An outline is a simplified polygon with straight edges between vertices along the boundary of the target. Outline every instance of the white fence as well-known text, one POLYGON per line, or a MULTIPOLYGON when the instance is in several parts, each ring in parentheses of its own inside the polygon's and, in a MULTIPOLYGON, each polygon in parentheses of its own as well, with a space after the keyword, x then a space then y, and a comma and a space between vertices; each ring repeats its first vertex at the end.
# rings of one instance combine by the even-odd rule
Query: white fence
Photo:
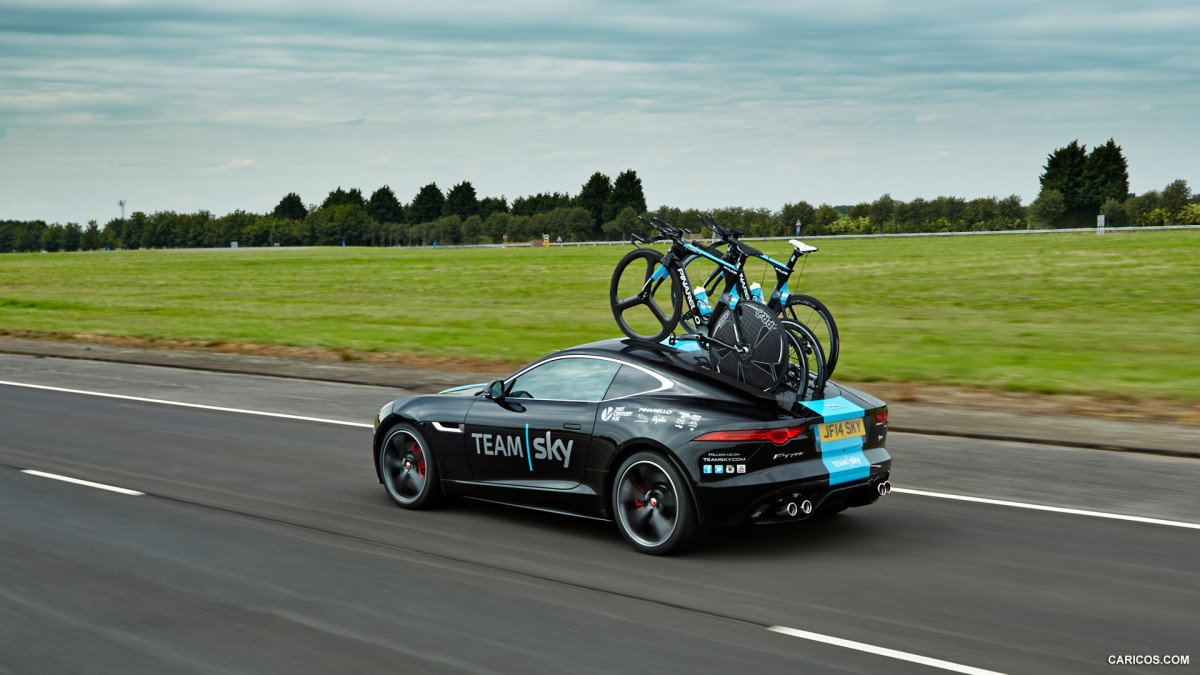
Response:
MULTIPOLYGON (((1188 225, 1141 227, 1107 227, 1100 231, 1096 228, 1068 228, 1062 229, 941 232, 846 235, 798 235, 805 240, 922 237, 945 236, 992 235, 1036 234, 1083 233, 1146 232, 1169 230, 1179 230, 1200 229, 1200 224, 1188 225)), ((626 240, 580 242, 550 242, 549 247, 578 246, 597 246, 628 245, 630 241, 626 240)), ((478 244, 470 245, 391 247, 420 249, 429 248, 505 248, 500 244, 478 244)), ((783 237, 743 237, 743 241, 785 241, 798 238, 796 235, 783 237)), ((506 247, 532 247, 531 242, 508 243, 506 247)))

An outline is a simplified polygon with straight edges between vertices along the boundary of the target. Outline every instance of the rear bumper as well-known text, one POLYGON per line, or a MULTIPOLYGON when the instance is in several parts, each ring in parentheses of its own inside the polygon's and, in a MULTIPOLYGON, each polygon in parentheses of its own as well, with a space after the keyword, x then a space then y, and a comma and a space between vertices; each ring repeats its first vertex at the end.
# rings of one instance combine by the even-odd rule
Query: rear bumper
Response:
POLYGON ((865 477, 831 485, 828 473, 820 470, 820 461, 799 462, 744 476, 725 482, 695 485, 700 524, 718 526, 751 523, 761 524, 799 521, 821 512, 869 504, 880 498, 879 485, 890 478, 891 457, 883 447, 862 450, 870 464, 870 471, 865 477), (786 513, 789 502, 801 505, 806 501, 811 504, 811 513, 805 513, 802 508, 793 516, 786 513))

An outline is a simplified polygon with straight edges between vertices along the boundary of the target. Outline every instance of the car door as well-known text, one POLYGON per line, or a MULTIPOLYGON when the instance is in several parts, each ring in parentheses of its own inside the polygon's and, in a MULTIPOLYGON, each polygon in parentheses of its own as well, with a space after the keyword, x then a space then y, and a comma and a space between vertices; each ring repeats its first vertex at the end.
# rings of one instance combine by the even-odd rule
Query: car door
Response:
POLYGON ((498 400, 482 397, 473 403, 467 414, 465 425, 466 450, 475 480, 553 489, 571 489, 583 480, 598 405, 620 366, 619 362, 606 358, 576 355, 552 359, 536 364, 506 381, 506 395, 498 400))

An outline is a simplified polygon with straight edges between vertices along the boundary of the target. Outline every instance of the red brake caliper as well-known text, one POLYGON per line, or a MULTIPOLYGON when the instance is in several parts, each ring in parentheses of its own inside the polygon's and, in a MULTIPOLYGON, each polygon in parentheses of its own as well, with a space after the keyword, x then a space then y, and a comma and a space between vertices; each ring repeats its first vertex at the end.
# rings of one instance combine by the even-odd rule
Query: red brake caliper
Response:
POLYGON ((640 509, 644 507, 645 503, 641 498, 645 491, 641 486, 637 486, 638 496, 635 496, 634 503, 636 508, 640 509))
POLYGON ((423 454, 418 443, 414 442, 413 443, 411 450, 416 459, 418 474, 424 478, 426 474, 426 466, 423 454))

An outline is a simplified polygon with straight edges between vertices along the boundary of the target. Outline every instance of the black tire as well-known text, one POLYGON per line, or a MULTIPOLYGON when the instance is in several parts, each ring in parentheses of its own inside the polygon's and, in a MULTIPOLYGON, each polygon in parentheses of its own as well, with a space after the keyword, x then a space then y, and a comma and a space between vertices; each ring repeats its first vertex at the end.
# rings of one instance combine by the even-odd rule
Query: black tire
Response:
POLYGON ((716 370, 739 381, 768 392, 775 390, 786 377, 790 360, 787 335, 778 318, 762 303, 743 300, 734 309, 724 306, 713 319, 710 335, 713 339, 729 345, 736 345, 738 333, 750 352, 746 354, 715 344, 710 344, 709 350, 713 357, 713 363, 716 370), (733 327, 736 320, 736 335, 733 327))
POLYGON ((799 294, 790 296, 781 317, 801 323, 809 327, 818 338, 825 357, 825 379, 831 377, 837 364, 840 348, 838 329, 832 314, 821 301, 809 295, 799 294))
POLYGON ((680 551, 695 542, 702 529, 684 477, 667 458, 656 452, 637 452, 625 460, 617 471, 612 490, 612 502, 615 522, 623 537, 639 552, 655 555, 663 555, 680 551))
POLYGON ((785 410, 791 410, 798 400, 804 399, 809 380, 808 361, 804 356, 803 336, 787 331, 789 355, 789 367, 785 379, 776 391, 775 396, 777 404, 785 410))
POLYGON ((828 371, 824 354, 819 340, 809 326, 795 321, 784 319, 781 323, 784 327, 795 339, 795 346, 799 349, 789 352, 791 362, 796 364, 798 360, 803 360, 806 376, 803 381, 804 387, 798 392, 803 398, 809 390, 815 395, 822 391, 828 379, 828 371))
POLYGON ((412 425, 401 423, 388 430, 379 449, 377 459, 385 488, 390 498, 400 507, 410 509, 422 509, 432 507, 440 500, 441 491, 436 464, 423 435, 412 425))
POLYGON ((653 249, 639 248, 626 254, 615 268, 610 285, 610 305, 619 328, 628 337, 655 342, 661 341, 671 334, 679 320, 683 303, 682 284, 674 274, 668 274, 668 279, 652 279, 652 275, 662 262, 663 254, 653 249))

